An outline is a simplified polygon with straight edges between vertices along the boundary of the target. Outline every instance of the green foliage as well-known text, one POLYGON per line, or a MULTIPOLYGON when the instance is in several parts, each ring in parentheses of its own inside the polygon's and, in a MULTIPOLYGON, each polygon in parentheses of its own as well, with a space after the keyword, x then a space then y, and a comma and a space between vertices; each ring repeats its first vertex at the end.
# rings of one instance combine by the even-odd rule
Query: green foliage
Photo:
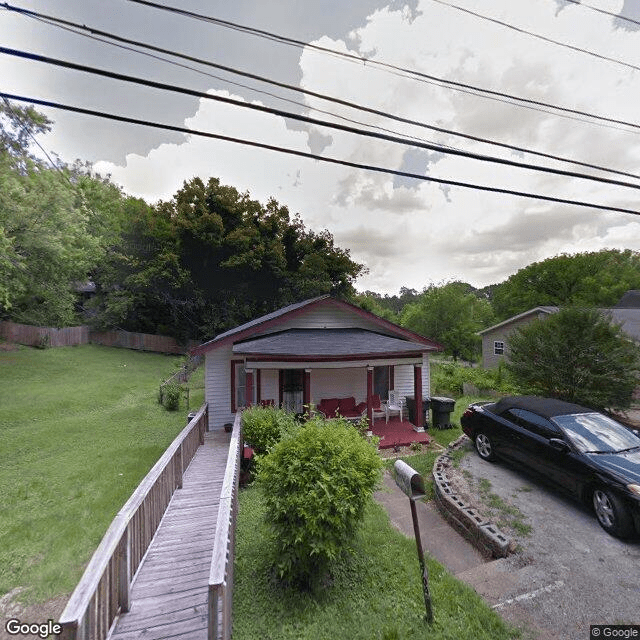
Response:
POLYGON ((633 392, 637 385, 640 368, 640 348, 628 339, 618 326, 613 324, 598 311, 568 308, 522 327, 511 336, 510 341, 508 369, 524 391, 574 402, 599 410, 629 408, 633 392))
POLYGON ((353 293, 353 283, 364 267, 352 261, 347 251, 334 246, 333 239, 328 230, 317 233, 306 230, 299 216, 292 217, 287 209, 272 199, 264 205, 213 178, 205 182, 198 177, 184 184, 171 201, 151 207, 140 201, 125 203, 131 210, 122 240, 96 275, 99 286, 97 305, 98 321, 108 325, 115 322, 129 330, 171 335, 179 339, 206 338, 288 304, 321 294, 349 295, 353 293))
POLYGON ((601 250, 603 251, 570 255, 565 254, 528 265, 494 288, 492 303, 497 316, 502 320, 538 306, 580 306, 594 308, 613 307, 627 290, 640 288, 640 253, 629 250, 601 250))
POLYGON ((447 392, 462 396, 464 383, 469 383, 480 389, 491 390, 504 393, 515 393, 518 388, 502 362, 498 367, 490 369, 464 366, 457 363, 445 362, 433 362, 431 366, 431 386, 437 392, 447 392))
POLYGON ((472 361, 479 355, 481 342, 476 332, 492 323, 493 315, 489 302, 472 293, 470 285, 459 282, 451 282, 440 286, 433 285, 423 291, 416 302, 405 305, 401 315, 401 325, 442 344, 447 352, 456 359, 460 357, 472 361))
POLYGON ((158 381, 172 372, 175 357, 93 345, 42 350, 26 348, 9 352, 0 351, 0 438, 2 453, 0 472, 0 596, 17 587, 26 588, 19 598, 29 602, 42 602, 55 597, 64 600, 77 584, 91 556, 113 518, 145 475, 184 426, 183 416, 165 411, 154 400, 158 381))
POLYGON ((268 406, 270 407, 249 407, 242 412, 242 424, 243 436, 246 442, 250 443, 257 455, 265 454, 279 441, 299 426, 292 413, 279 408, 268 406))
POLYGON ((184 386, 178 383, 169 383, 164 385, 163 386, 161 392, 162 404, 167 411, 177 411, 180 407, 181 398, 184 394, 184 386))
POLYGON ((503 640, 520 637, 474 590, 458 581, 431 557, 427 555, 430 590, 434 606, 434 623, 428 626, 424 619, 425 608, 415 542, 393 527, 381 506, 369 499, 362 524, 352 541, 354 553, 333 568, 331 585, 319 593, 302 592, 285 587, 273 578, 271 563, 276 543, 271 537, 265 521, 266 509, 263 491, 255 485, 250 489, 241 491, 237 528, 233 599, 233 640, 269 639, 274 640, 381 640, 384 636, 405 640, 451 640, 456 639, 503 640))
POLYGON ((282 440, 258 463, 258 479, 264 491, 268 522, 275 536, 277 551, 276 566, 281 580, 314 591, 326 577, 331 566, 345 551, 363 517, 364 509, 380 478, 381 461, 374 446, 364 440, 355 428, 342 419, 326 420, 313 418, 289 437, 282 440))

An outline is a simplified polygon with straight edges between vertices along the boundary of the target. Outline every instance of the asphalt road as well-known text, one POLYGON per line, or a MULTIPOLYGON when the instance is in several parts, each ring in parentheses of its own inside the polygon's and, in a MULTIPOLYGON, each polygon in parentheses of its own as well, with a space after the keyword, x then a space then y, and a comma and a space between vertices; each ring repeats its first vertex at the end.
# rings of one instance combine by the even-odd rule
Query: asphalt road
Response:
MULTIPOLYGON (((529 618, 547 637, 562 640, 586 640, 590 637, 589 628, 591 624, 640 624, 640 540, 622 541, 608 535, 599 525, 592 512, 586 507, 504 462, 490 463, 481 460, 474 451, 462 458, 460 469, 472 488, 490 484, 489 493, 497 495, 507 504, 515 506, 523 515, 522 521, 532 529, 528 535, 514 533, 521 550, 501 563, 509 588, 502 588, 494 606, 505 618, 516 621, 529 618)), ((505 532, 515 533, 505 527, 505 532)), ((488 502, 486 494, 482 502, 488 502)))

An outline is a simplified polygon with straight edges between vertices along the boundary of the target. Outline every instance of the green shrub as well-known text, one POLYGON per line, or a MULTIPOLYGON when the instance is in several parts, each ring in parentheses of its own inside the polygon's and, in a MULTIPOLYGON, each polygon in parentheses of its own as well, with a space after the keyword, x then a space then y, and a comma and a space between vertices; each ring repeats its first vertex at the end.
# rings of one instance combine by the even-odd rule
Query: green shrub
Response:
POLYGON ((184 391, 182 385, 175 383, 169 383, 162 388, 162 404, 167 411, 177 411, 180 407, 180 401, 184 391))
POLYGON ((363 517, 365 507, 379 480, 382 463, 375 446, 363 439, 355 428, 342 419, 324 420, 316 417, 274 446, 268 455, 258 462, 258 479, 264 490, 268 522, 274 534, 277 553, 275 562, 279 577, 294 586, 315 590, 326 576, 332 563, 345 551, 363 517))
POLYGON ((270 407, 250 407, 244 410, 242 414, 243 439, 251 444, 256 454, 260 455, 266 453, 286 435, 296 428, 298 424, 293 414, 281 409, 269 406, 270 407))
POLYGON ((444 362, 431 365, 431 385, 435 392, 448 392, 459 396, 463 394, 463 383, 469 383, 481 390, 487 389, 505 393, 517 393, 518 389, 509 373, 501 363, 497 368, 487 369, 476 367, 468 367, 457 363, 444 362))

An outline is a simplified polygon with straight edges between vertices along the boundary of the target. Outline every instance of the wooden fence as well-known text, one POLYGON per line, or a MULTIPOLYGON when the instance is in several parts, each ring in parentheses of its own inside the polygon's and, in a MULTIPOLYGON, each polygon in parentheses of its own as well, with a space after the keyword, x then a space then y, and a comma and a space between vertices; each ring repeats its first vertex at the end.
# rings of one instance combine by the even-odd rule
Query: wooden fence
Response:
POLYGON ((39 327, 8 322, 0 322, 0 337, 7 341, 30 346, 41 347, 52 347, 71 346, 89 343, 89 328, 85 326, 68 327, 60 329, 44 327, 39 327))
POLYGON ((85 325, 60 329, 45 327, 38 327, 10 322, 0 322, 0 337, 8 341, 29 346, 42 347, 55 347, 79 345, 92 343, 106 346, 173 354, 184 354, 199 343, 195 341, 190 341, 185 345, 179 344, 173 337, 123 331, 108 331, 104 332, 94 331, 85 325))
POLYGON ((208 608, 208 640, 230 640, 232 628, 232 616, 233 570, 235 554, 235 537, 238 508, 238 495, 240 462, 242 449, 241 414, 239 411, 235 417, 220 500, 209 579, 208 608))
POLYGON ((59 621, 62 626, 60 640, 104 640, 107 636, 115 618, 119 613, 128 611, 130 606, 130 588, 136 573, 156 531, 175 490, 182 487, 182 478, 198 447, 204 443, 204 435, 208 422, 208 408, 205 403, 198 412, 167 449, 116 516, 91 559, 79 583, 73 593, 59 621))

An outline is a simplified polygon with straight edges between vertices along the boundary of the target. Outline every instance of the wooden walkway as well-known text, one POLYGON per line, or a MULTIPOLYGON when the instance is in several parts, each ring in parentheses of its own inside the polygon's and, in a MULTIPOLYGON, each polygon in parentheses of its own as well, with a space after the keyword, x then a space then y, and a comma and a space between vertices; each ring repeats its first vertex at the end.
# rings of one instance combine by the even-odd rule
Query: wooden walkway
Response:
POLYGON ((199 448, 183 477, 183 488, 176 491, 170 503, 132 586, 130 612, 120 615, 110 636, 111 640, 157 640, 168 638, 179 640, 206 640, 208 627, 207 612, 208 583, 219 502, 229 447, 229 434, 209 431, 205 436, 205 444, 199 448))

